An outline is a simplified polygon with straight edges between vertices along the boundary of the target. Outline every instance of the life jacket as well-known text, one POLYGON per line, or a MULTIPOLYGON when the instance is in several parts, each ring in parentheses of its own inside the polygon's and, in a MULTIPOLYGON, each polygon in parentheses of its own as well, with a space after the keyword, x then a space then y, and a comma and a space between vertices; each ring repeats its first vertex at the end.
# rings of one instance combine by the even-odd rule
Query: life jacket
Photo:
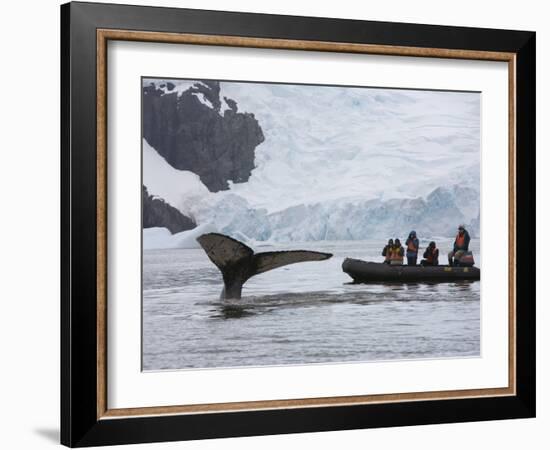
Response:
POLYGON ((459 248, 463 248, 465 243, 465 239, 466 233, 464 232, 461 236, 459 232, 455 238, 455 242, 458 247, 459 248))
POLYGON ((408 242, 407 246, 407 250, 408 252, 412 252, 414 253, 418 251, 418 249, 415 245, 414 243, 414 239, 409 239, 408 242))
POLYGON ((391 252, 390 261, 403 261, 403 256, 401 253, 401 247, 395 247, 395 246, 391 248, 391 252))
POLYGON ((436 261, 438 261, 439 251, 435 246, 431 251, 428 251, 426 259, 427 261, 428 262, 433 264, 436 261))

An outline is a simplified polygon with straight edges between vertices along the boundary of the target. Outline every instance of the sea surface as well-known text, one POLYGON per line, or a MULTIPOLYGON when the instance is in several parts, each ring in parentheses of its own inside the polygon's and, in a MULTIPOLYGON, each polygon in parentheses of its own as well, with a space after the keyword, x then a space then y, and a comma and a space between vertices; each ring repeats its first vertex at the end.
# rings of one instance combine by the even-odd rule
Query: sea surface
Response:
MULTIPOLYGON (((255 252, 295 249, 315 250, 333 253, 334 257, 327 261, 302 263, 286 266, 251 278, 244 286, 242 300, 219 300, 223 284, 220 272, 210 261, 202 249, 145 250, 143 256, 142 348, 143 370, 163 370, 249 366, 283 365, 480 356, 480 282, 462 282, 431 284, 351 284, 351 278, 340 269, 345 256, 373 261, 382 261, 381 252, 384 242, 374 241, 350 241, 293 243, 288 245, 254 245, 255 252)), ((437 240, 443 264, 453 240, 437 240)), ((476 261, 476 266, 480 267, 479 240, 473 239, 471 245, 476 261)), ((428 242, 421 241, 421 248, 428 242)))

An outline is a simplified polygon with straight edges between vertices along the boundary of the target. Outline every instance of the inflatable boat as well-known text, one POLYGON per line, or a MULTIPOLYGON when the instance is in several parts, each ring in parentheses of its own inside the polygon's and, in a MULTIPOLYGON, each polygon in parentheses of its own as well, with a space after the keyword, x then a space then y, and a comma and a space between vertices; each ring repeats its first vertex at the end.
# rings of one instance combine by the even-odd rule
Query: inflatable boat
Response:
POLYGON ((355 283, 369 283, 398 282, 410 283, 419 282, 450 282, 464 280, 469 280, 474 281, 480 279, 480 270, 476 267, 463 267, 443 265, 433 266, 423 266, 393 265, 364 261, 356 259, 346 258, 342 265, 342 270, 353 279, 355 283))

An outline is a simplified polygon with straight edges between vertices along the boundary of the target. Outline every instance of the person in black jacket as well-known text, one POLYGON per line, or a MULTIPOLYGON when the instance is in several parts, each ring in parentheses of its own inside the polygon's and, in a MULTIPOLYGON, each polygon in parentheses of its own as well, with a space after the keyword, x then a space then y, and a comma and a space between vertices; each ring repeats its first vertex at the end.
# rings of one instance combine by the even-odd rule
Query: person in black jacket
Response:
POLYGON ((383 249, 382 254, 385 258, 384 263, 386 264, 390 264, 391 254, 393 247, 394 244, 393 239, 389 239, 388 243, 387 244, 383 249))

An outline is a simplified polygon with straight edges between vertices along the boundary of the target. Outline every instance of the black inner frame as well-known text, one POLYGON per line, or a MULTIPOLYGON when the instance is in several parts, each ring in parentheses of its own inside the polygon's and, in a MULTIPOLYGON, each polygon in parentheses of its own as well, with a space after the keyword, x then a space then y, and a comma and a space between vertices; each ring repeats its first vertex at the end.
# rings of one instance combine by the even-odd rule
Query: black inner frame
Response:
POLYGON ((535 250, 526 244, 535 233, 535 32, 319 18, 88 3, 70 3, 61 6, 61 404, 61 443, 68 446, 85 446, 339 430, 380 427, 535 417, 535 250), (504 52, 516 53, 516 260, 523 263, 516 267, 516 349, 516 396, 509 396, 288 409, 105 419, 97 420, 97 297, 96 274, 97 267, 96 186, 96 32, 98 28, 321 41, 504 52))

